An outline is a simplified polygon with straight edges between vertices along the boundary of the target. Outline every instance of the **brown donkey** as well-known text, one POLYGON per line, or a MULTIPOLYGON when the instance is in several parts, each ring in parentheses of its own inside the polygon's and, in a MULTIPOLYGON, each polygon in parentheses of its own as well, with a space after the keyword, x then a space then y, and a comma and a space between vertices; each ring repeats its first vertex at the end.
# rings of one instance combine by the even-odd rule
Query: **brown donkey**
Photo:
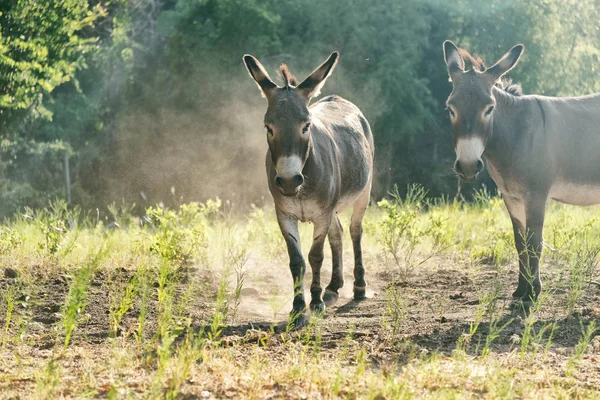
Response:
POLYGON ((298 326, 305 322, 304 276, 306 267, 301 250, 298 229, 298 221, 308 221, 314 224, 313 242, 308 257, 312 271, 311 298, 310 308, 313 312, 322 313, 327 305, 334 304, 338 298, 338 291, 343 285, 342 250, 342 226, 336 213, 353 204, 350 230, 354 251, 354 298, 358 300, 365 298, 366 285, 361 251, 362 221, 369 202, 373 171, 373 158, 374 150, 372 133, 368 122, 359 109, 351 103, 337 96, 330 96, 310 105, 310 100, 319 94, 321 88, 335 67, 339 54, 335 52, 299 85, 284 64, 279 69, 284 86, 276 85, 258 60, 250 55, 245 55, 243 59, 250 76, 254 79, 268 103, 264 121, 269 149, 266 156, 266 168, 269 188, 274 200, 277 219, 287 247, 295 290, 291 319, 298 326), (332 252, 332 277, 323 297, 320 278, 325 238, 328 237, 332 252))
POLYGON ((539 275, 539 261, 542 250, 542 234, 547 198, 574 205, 600 204, 600 94, 569 98, 552 98, 535 95, 521 96, 520 89, 501 80, 502 76, 516 65, 523 51, 523 45, 515 46, 490 68, 486 68, 482 60, 473 56, 450 41, 445 41, 443 47, 448 72, 454 88, 447 101, 457 157, 454 168, 461 179, 471 183, 484 167, 483 158, 487 163, 488 171, 501 192, 513 225, 520 270, 518 286, 512 297, 521 299, 527 307, 538 297, 542 287, 539 275), (465 71, 465 58, 472 66, 471 70, 465 71))

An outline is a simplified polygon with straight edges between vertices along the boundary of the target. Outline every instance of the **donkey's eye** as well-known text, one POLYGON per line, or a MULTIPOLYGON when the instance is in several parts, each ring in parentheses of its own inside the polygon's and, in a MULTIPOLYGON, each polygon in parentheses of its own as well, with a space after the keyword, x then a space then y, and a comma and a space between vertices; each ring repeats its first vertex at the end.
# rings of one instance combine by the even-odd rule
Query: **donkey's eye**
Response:
POLYGON ((269 126, 265 126, 267 133, 271 136, 273 135, 273 131, 269 126))
POLYGON ((493 113, 494 107, 492 104, 491 106, 489 106, 485 113, 486 117, 487 116, 491 115, 492 111, 493 113))
POLYGON ((310 123, 308 123, 303 127, 302 132, 303 133, 307 133, 309 128, 310 128, 310 123))

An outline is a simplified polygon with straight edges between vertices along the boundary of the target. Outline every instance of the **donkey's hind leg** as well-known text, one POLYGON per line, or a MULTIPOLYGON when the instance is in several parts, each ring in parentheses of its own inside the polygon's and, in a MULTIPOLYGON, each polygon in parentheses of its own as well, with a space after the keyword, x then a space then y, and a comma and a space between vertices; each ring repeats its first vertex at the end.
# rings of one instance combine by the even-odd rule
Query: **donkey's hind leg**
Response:
POLYGON ((339 297, 338 290, 344 285, 343 272, 343 262, 342 258, 343 250, 343 228, 338 216, 334 214, 328 233, 328 239, 330 244, 332 255, 332 275, 331 280, 325 291, 323 299, 327 307, 336 303, 339 297))
POLYGON ((362 300, 366 298, 366 290, 365 271, 363 266, 361 241, 363 230, 363 220, 370 198, 370 183, 369 185, 354 204, 353 209, 350 226, 350 232, 353 245, 354 257, 354 286, 353 288, 355 300, 362 300))
POLYGON ((547 196, 538 196, 530 201, 526 208, 526 238, 527 250, 529 257, 527 268, 523 272, 527 285, 527 290, 521 297, 521 301, 528 307, 536 301, 542 289, 542 285, 539 273, 539 264, 542 253, 543 241, 543 230, 545 215, 546 200, 547 196))
POLYGON ((539 263, 542 251, 542 245, 543 241, 542 236, 544 221, 546 196, 535 196, 524 205, 517 206, 512 202, 505 198, 505 202, 513 223, 516 248, 519 255, 519 281, 518 286, 512 296, 520 299, 527 308, 536 300, 541 291, 541 282, 539 274, 539 263))

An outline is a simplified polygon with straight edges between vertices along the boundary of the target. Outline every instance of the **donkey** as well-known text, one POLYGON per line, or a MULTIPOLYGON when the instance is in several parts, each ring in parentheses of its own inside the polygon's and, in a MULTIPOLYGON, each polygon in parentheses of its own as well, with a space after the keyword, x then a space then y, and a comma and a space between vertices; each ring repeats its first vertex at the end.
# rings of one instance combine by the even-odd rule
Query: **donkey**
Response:
POLYGON ((447 69, 453 88, 447 102, 456 154, 454 170, 463 181, 472 182, 483 169, 485 159, 490 174, 500 190, 512 222, 516 247, 519 257, 519 283, 513 295, 529 307, 541 292, 542 286, 539 274, 539 264, 543 242, 542 235, 547 198, 573 205, 590 205, 600 203, 600 94, 581 97, 556 98, 533 95, 521 96, 520 87, 508 86, 502 77, 516 65, 524 49, 524 45, 516 45, 495 64, 487 69, 481 59, 473 56, 450 41, 445 41, 443 47, 447 69), (465 71, 465 59, 473 66, 471 70, 465 71))
POLYGON ((275 84, 259 61, 251 55, 244 55, 243 62, 269 104, 264 118, 268 147, 266 158, 266 169, 269 189, 274 200, 277 220, 287 246, 290 267, 294 283, 294 295, 291 321, 297 325, 305 323, 304 277, 306 268, 301 249, 298 230, 298 221, 314 223, 313 241, 308 258, 312 270, 311 297, 310 309, 314 313, 323 313, 326 305, 334 305, 339 296, 338 291, 344 284, 342 261, 342 239, 343 229, 337 214, 348 206, 353 205, 350 229, 354 253, 354 299, 361 300, 365 298, 366 284, 361 250, 362 222, 369 202, 372 183, 374 150, 373 137, 368 121, 355 105, 337 96, 330 96, 310 105, 310 100, 317 96, 336 65, 340 53, 335 52, 300 84, 285 65, 281 65, 278 70, 283 86, 275 84), (328 237, 332 253, 332 276, 323 297, 320 278, 325 238, 328 237))

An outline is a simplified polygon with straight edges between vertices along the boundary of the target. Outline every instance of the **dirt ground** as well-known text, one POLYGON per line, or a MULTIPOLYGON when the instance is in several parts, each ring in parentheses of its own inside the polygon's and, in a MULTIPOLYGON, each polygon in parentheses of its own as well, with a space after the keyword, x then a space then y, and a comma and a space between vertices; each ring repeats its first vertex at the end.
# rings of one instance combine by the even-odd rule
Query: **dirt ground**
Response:
MULTIPOLYGON (((456 348, 458 339, 467 332, 477 313, 481 295, 493 289, 492 285, 500 285, 502 315, 500 325, 512 320, 493 343, 491 349, 499 358, 520 350, 519 338, 524 328, 524 313, 509 299, 517 278, 516 262, 500 276, 495 268, 485 264, 465 266, 465 262, 448 256, 434 259, 417 269, 406 279, 398 280, 398 276, 383 267, 383 261, 374 256, 367 258, 368 298, 358 303, 352 299, 352 282, 351 265, 346 264, 345 281, 337 305, 327 308, 322 327, 322 345, 325 350, 338 348, 350 330, 352 338, 368 348, 369 362, 376 368, 402 361, 401 351, 389 345, 389 327, 385 326, 389 305, 385 292, 394 284, 401 295, 405 314, 397 333, 399 341, 411 343, 413 351, 450 356, 456 348)), ((255 346, 261 331, 283 332, 291 304, 292 280, 286 265, 267 265, 259 259, 251 258, 247 264, 245 282, 236 319, 229 324, 223 334, 224 343, 235 343, 243 355, 245 347, 255 346)), ((27 332, 31 346, 27 352, 29 356, 47 357, 57 338, 56 324, 60 318, 60 308, 68 291, 68 276, 50 275, 40 270, 37 274, 37 284, 18 299, 22 302, 32 301, 27 307, 19 307, 17 313, 30 321, 27 332)), ((568 316, 564 308, 566 292, 553 290, 536 323, 536 328, 553 321, 558 324, 546 361, 559 375, 564 369, 566 361, 581 337, 582 328, 600 315, 600 288, 590 284, 586 288, 574 315, 568 316)), ((109 337, 109 292, 116 281, 126 282, 132 277, 133 266, 125 266, 112 273, 100 272, 95 277, 90 290, 86 312, 88 319, 75 330, 71 345, 101 349, 109 337)), ((575 378, 584 386, 600 388, 600 335, 591 340, 593 351, 585 356, 575 378)), ((207 289, 206 296, 195 299, 192 313, 193 325, 200 326, 212 312, 213 293, 207 289)), ((484 317, 466 352, 474 356, 489 331, 489 321, 484 317)), ((123 317, 121 336, 136 324, 138 311, 137 304, 123 317)), ((552 265, 543 265, 542 276, 547 289, 557 277, 552 265)), ((187 274, 204 274, 201 280, 215 283, 215 276, 190 269, 187 274)), ((7 288, 15 278, 6 271, 0 285, 7 288)), ((324 277, 330 276, 330 259, 326 257, 324 277)), ((151 300, 148 321, 153 321, 155 305, 151 300)), ((277 340, 270 344, 270 351, 277 352, 277 340)), ((308 288, 311 276, 309 268, 305 283, 308 288)))

